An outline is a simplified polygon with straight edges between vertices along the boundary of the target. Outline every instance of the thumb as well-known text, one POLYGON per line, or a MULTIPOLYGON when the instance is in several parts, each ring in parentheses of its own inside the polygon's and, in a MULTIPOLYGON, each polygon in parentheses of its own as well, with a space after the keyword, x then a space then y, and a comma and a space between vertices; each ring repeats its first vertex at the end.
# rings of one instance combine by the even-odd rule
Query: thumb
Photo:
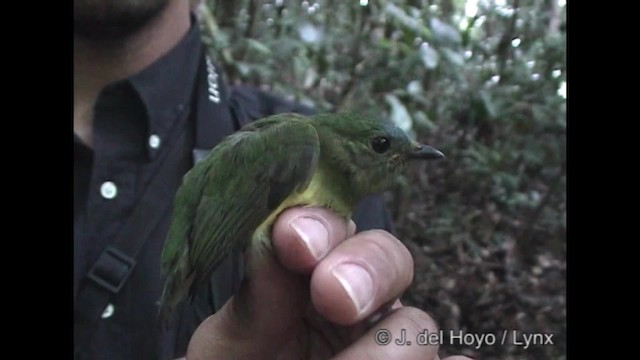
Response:
POLYGON ((280 215, 273 227, 273 252, 263 247, 248 249, 248 263, 247 274, 239 291, 216 313, 205 320, 194 333, 190 342, 187 354, 188 360, 213 359, 274 358, 296 335, 302 324, 302 318, 310 303, 309 276, 319 259, 316 254, 327 254, 332 246, 345 239, 350 230, 347 223, 327 210, 315 208, 292 208, 280 215), (317 249, 324 246, 328 249, 317 249))

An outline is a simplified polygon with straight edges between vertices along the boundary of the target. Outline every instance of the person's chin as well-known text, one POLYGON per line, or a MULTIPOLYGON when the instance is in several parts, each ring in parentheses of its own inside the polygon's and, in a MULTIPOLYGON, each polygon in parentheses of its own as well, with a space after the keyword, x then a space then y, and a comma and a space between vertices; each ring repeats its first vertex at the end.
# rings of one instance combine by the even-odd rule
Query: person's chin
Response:
POLYGON ((89 22, 78 21, 74 21, 74 34, 79 37, 90 41, 109 42, 118 42, 124 40, 137 32, 147 24, 150 19, 146 19, 146 21, 140 21, 132 22, 122 21, 110 23, 101 23, 93 21, 89 22))
POLYGON ((160 14, 169 4, 169 0, 148 0, 141 6, 134 6, 135 2, 128 0, 103 0, 111 3, 89 2, 80 2, 75 4, 74 13, 74 34, 79 37, 94 41, 115 42, 125 39, 140 30, 160 14))

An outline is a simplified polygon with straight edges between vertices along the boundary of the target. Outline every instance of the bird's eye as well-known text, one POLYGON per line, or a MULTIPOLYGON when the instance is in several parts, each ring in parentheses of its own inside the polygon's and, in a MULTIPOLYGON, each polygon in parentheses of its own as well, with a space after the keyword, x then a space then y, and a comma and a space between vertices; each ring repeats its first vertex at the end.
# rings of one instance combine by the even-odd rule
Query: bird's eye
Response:
POLYGON ((389 138, 383 136, 379 136, 374 138, 371 140, 371 146, 374 151, 378 153, 383 153, 387 151, 390 147, 390 142, 389 138))

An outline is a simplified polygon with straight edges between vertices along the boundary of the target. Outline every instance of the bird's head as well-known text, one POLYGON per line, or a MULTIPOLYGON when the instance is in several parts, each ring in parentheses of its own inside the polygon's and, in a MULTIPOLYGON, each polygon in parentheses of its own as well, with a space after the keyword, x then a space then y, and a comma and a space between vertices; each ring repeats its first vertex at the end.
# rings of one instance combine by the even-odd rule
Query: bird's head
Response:
POLYGON ((348 113, 316 115, 322 146, 322 152, 330 162, 347 174, 353 191, 359 196, 381 192, 389 188, 411 160, 427 160, 438 159, 444 156, 442 152, 428 145, 421 144, 410 139, 406 133, 391 122, 374 117, 348 113))

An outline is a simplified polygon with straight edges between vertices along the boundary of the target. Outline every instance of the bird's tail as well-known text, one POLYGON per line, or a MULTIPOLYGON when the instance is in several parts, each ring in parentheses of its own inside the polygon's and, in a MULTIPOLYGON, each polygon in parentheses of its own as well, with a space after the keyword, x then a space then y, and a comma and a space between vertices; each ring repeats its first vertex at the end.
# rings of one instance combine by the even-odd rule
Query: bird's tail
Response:
POLYGON ((160 311, 159 315, 161 323, 164 327, 168 326, 175 310, 180 303, 187 298, 187 296, 195 278, 195 272, 185 277, 181 275, 184 275, 180 273, 178 274, 168 274, 160 301, 160 311))

